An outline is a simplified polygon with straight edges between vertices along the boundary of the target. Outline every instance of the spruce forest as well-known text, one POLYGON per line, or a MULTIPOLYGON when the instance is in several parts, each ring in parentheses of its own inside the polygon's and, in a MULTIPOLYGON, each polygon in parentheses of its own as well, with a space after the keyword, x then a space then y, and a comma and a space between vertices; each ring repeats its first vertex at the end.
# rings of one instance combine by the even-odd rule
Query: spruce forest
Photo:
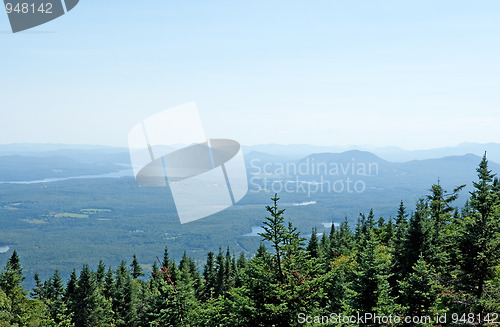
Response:
POLYGON ((350 228, 346 220, 339 226, 332 225, 330 233, 319 236, 313 228, 310 239, 303 238, 294 226, 288 222, 285 210, 280 209, 278 194, 272 198, 263 221, 262 244, 252 258, 232 253, 230 248, 222 248, 216 253, 209 252, 202 270, 198 269, 193 259, 186 255, 177 263, 170 257, 166 246, 163 256, 152 267, 152 272, 144 272, 136 256, 131 253, 131 264, 124 261, 117 267, 108 267, 101 261, 95 271, 85 264, 65 279, 56 271, 50 279, 43 281, 35 274, 36 287, 28 291, 22 285, 23 280, 34 276, 23 276, 22 259, 14 251, 0 275, 0 326, 74 326, 78 327, 107 326, 133 327, 140 326, 323 326, 446 326, 498 326, 500 309, 500 182, 489 169, 486 154, 477 169, 478 177, 470 194, 460 194, 463 186, 447 191, 438 182, 411 208, 401 201, 396 218, 377 218, 374 213, 360 214, 355 228, 350 228), (469 197, 463 209, 455 207, 454 202, 459 195, 469 197))

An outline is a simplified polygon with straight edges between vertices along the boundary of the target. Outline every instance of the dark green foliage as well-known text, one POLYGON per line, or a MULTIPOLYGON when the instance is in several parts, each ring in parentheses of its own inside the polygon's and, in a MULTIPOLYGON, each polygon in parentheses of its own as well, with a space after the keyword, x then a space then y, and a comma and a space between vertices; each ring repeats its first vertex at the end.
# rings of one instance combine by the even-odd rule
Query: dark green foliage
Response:
POLYGON ((104 261, 100 260, 96 271, 96 281, 99 287, 103 287, 105 282, 106 274, 106 267, 103 262, 104 261))
POLYGON ((16 289, 20 287, 20 284, 24 279, 22 272, 22 268, 20 264, 19 257, 16 250, 14 250, 12 255, 8 261, 6 266, 2 272, 0 276, 0 287, 8 294, 13 293, 16 289))
POLYGON ((391 290, 389 284, 390 270, 390 264, 386 247, 380 245, 373 232, 371 230, 365 240, 365 248, 360 252, 359 256, 358 269, 355 274, 352 288, 354 292, 352 307, 356 309, 360 312, 376 312, 377 308, 381 310, 387 309, 384 307, 390 304, 391 300, 389 296, 391 290))
POLYGON ((337 239, 336 246, 334 252, 334 256, 345 255, 352 251, 354 247, 354 235, 349 227, 347 217, 345 217, 344 221, 341 223, 340 228, 337 234, 336 239, 337 239))
POLYGON ((137 292, 135 288, 135 284, 132 279, 131 272, 127 269, 125 261, 122 261, 116 272, 112 302, 112 308, 115 315, 115 322, 116 326, 128 326, 132 327, 138 325, 138 319, 136 309, 136 296, 137 292))
POLYGON ((317 258, 319 253, 319 246, 317 236, 317 229, 315 228, 313 228, 311 232, 311 236, 309 242, 307 246, 307 251, 309 255, 313 258, 317 258))
POLYGON ((74 322, 76 327, 106 326, 111 322, 111 306, 110 304, 99 291, 94 274, 87 265, 84 265, 79 277, 76 289, 76 301, 73 306, 74 314, 74 322))
POLYGON ((417 261, 426 251, 430 245, 429 243, 430 237, 428 230, 428 222, 426 217, 427 213, 427 205, 423 199, 420 199, 417 204, 415 212, 411 215, 408 226, 408 230, 404 242, 402 255, 402 259, 400 263, 400 268, 399 270, 402 276, 406 277, 411 271, 414 265, 417 261))
POLYGON ((216 281, 216 271, 214 261, 214 255, 212 251, 207 254, 207 261, 204 270, 203 274, 205 282, 203 288, 202 298, 206 300, 214 296, 215 295, 216 281))
POLYGON ((266 210, 271 214, 271 217, 266 217, 264 222, 263 228, 265 232, 259 234, 265 241, 269 241, 272 245, 275 252, 274 253, 276 261, 276 265, 277 277, 279 281, 284 281, 284 276, 282 271, 281 260, 283 250, 283 246, 287 235, 287 231, 284 225, 284 219, 283 214, 286 209, 278 209, 277 203, 279 199, 276 194, 271 200, 273 201, 273 206, 266 206, 266 210))
POLYGON ((110 299, 112 298, 114 289, 114 279, 113 272, 110 267, 108 270, 105 277, 104 284, 102 288, 104 297, 109 300, 110 299))
POLYGON ((482 298, 486 281, 494 276, 494 267, 499 264, 500 254, 500 214, 498 205, 500 201, 500 194, 498 188, 498 181, 488 168, 488 162, 485 154, 477 170, 479 181, 474 183, 475 190, 471 194, 470 207, 464 220, 464 229, 460 237, 460 248, 462 252, 462 257, 461 268, 463 272, 464 286, 466 290, 472 292, 478 299, 482 298))
POLYGON ((139 262, 137 259, 136 255, 134 253, 133 258, 133 260, 130 266, 131 266, 132 270, 132 275, 133 279, 136 279, 142 276, 144 276, 144 274, 141 267, 139 262))
POLYGON ((430 266, 424 260, 421 255, 413 267, 413 270, 407 277, 402 280, 398 281, 400 290, 400 297, 399 302, 403 304, 406 316, 419 316, 429 315, 432 313, 430 309, 435 303, 437 295, 434 286, 436 283, 433 279, 433 273, 430 266))
POLYGON ((400 204, 395 222, 395 230, 393 240, 394 254, 397 260, 401 260, 402 252, 404 245, 404 241, 406 237, 407 229, 407 219, 408 215, 406 213, 406 209, 403 202, 401 200, 400 204))
POLYGON ((456 231, 453 226, 450 228, 450 225, 453 221, 456 208, 451 205, 458 197, 458 192, 466 186, 464 185, 457 187, 449 194, 443 189, 439 182, 431 186, 431 194, 427 196, 430 224, 430 247, 428 252, 425 256, 426 260, 437 268, 438 272, 448 276, 454 268, 453 265, 457 262, 456 257, 457 253, 453 252, 456 250, 456 231))

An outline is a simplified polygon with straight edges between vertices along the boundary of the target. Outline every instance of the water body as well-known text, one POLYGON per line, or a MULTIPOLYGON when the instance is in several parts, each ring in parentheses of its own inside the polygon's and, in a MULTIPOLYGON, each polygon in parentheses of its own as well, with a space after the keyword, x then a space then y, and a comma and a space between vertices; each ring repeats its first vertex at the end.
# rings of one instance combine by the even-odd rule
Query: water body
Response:
MULTIPOLYGON (((307 239, 310 239, 312 235, 313 234, 305 234, 300 236, 303 237, 307 239)), ((316 236, 319 240, 323 235, 325 233, 317 232, 316 235, 316 236)))
POLYGON ((321 224, 325 227, 323 228, 331 228, 332 226, 332 224, 336 226, 334 227, 339 227, 340 225, 341 224, 330 222, 326 222, 328 223, 323 223, 321 224))
POLYGON ((40 180, 24 181, 18 181, 0 182, 0 184, 28 184, 45 183, 61 181, 73 179, 81 179, 104 178, 118 178, 128 176, 133 177, 133 173, 132 169, 123 169, 125 170, 120 170, 116 172, 94 175, 85 175, 69 177, 57 178, 48 178, 40 180))
POLYGON ((257 234, 259 233, 263 233, 266 231, 260 226, 254 226, 250 228, 252 228, 252 232, 250 233, 244 234, 241 236, 250 236, 248 237, 255 236, 261 236, 257 234))
POLYGON ((291 204, 294 206, 305 206, 312 205, 318 203, 315 201, 307 201, 309 202, 293 203, 291 204))
MULTIPOLYGON (((252 231, 249 233, 241 235, 243 236, 252 237, 261 236, 257 234, 259 233, 264 233, 265 231, 262 226, 253 226, 251 227, 252 231)), ((333 223, 336 227, 341 226, 337 223, 327 222, 329 223, 323 223, 321 224, 325 227, 323 228, 331 228, 331 227, 333 223)), ((305 237, 308 238, 312 235, 311 234, 302 235, 305 237)), ((321 237, 323 233, 319 232, 317 234, 318 237, 321 237)))
POLYGON ((10 248, 9 246, 0 246, 0 253, 6 253, 10 248))

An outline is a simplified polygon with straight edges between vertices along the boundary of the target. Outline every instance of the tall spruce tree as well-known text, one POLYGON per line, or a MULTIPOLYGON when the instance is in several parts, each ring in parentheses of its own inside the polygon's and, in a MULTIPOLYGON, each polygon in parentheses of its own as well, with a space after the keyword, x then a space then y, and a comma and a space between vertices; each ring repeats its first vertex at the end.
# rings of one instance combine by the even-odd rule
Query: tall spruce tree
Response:
POLYGON ((398 280, 400 291, 400 303, 403 303, 405 310, 405 315, 413 317, 421 317, 429 315, 432 315, 431 307, 433 306, 437 298, 437 294, 433 287, 436 283, 433 279, 433 273, 430 266, 425 261, 422 256, 420 256, 413 268, 411 273, 405 278, 399 281, 398 280))
POLYGON ((270 213, 271 217, 265 217, 264 226, 263 225, 264 232, 257 235, 262 236, 265 241, 269 241, 272 245, 275 252, 274 255, 276 260, 277 272, 277 279, 284 283, 284 277, 282 269, 281 260, 283 249, 284 242, 286 239, 287 231, 284 225, 284 219, 283 214, 286 209, 279 209, 277 203, 279 200, 276 193, 275 196, 271 199, 273 202, 273 206, 266 206, 266 210, 270 213))
POLYGON ((125 261, 122 260, 120 265, 116 271, 114 290, 112 301, 112 306, 115 317, 115 323, 117 327, 133 327, 138 325, 138 318, 136 308, 137 295, 136 292, 135 285, 131 277, 131 273, 127 268, 125 261))
POLYGON ((21 282, 23 282, 25 278, 23 275, 23 270, 20 263, 19 257, 16 250, 14 250, 6 265, 0 275, 0 286, 8 296, 14 294, 15 290, 22 290, 21 282))
POLYGON ((394 263, 393 272, 398 278, 401 274, 405 259, 405 255, 404 251, 405 247, 405 241, 407 234, 407 218, 408 216, 403 201, 401 201, 399 207, 398 212, 396 217, 394 237, 393 238, 393 257, 394 263))
POLYGON ((79 277, 76 292, 76 302, 73 308, 74 312, 74 322, 76 327, 104 326, 109 325, 112 320, 112 313, 110 304, 100 293, 98 289, 94 274, 89 268, 88 265, 84 265, 79 277))
POLYGON ((425 254, 430 245, 429 235, 428 231, 426 215, 427 210, 427 206, 424 199, 420 199, 417 203, 415 212, 411 214, 408 226, 408 231, 405 239, 403 249, 403 259, 401 262, 401 267, 400 271, 403 279, 412 271, 413 267, 417 262, 420 256, 426 255, 425 254))
POLYGON ((130 266, 132 269, 132 275, 133 279, 136 279, 140 277, 144 276, 143 270, 136 256, 136 254, 133 255, 133 260, 130 266))
POLYGON ((99 287, 102 288, 104 285, 106 274, 106 266, 105 266, 103 261, 99 259, 99 263, 96 272, 95 277, 96 275, 96 281, 99 287))
POLYGON ((460 237, 460 246, 462 257, 461 268, 463 272, 464 285, 480 300, 483 295, 484 287, 487 280, 493 277, 493 267, 499 264, 500 258, 500 214, 499 209, 500 195, 495 184, 495 175, 488 168, 488 161, 485 153, 477 169, 478 177, 478 181, 473 183, 475 189, 471 193, 470 204, 472 209, 468 217, 466 217, 464 231, 460 237))
POLYGON ((338 250, 337 251, 336 256, 343 255, 345 255, 351 252, 354 246, 354 236, 349 226, 347 217, 345 217, 343 222, 341 223, 338 231, 337 240, 337 246, 338 250))
POLYGON ((210 251, 207 255, 207 260, 203 270, 204 283, 203 287, 202 298, 206 300, 214 296, 215 294, 216 282, 217 276, 215 266, 214 257, 214 253, 210 251))
POLYGON ((456 231, 447 227, 454 219, 453 213, 457 210, 451 205, 458 197, 459 193, 466 185, 457 186, 451 193, 446 193, 439 182, 431 186, 431 194, 427 196, 429 212, 431 237, 430 242, 430 250, 426 258, 427 262, 431 264, 436 268, 438 273, 445 274, 450 274, 453 269, 452 253, 455 247, 456 237, 452 234, 456 231))
POLYGON ((311 236, 306 249, 308 253, 311 258, 317 258, 319 253, 319 246, 317 236, 317 231, 316 227, 314 227, 311 232, 311 236))
POLYGON ((382 302, 387 305, 390 289, 388 282, 389 273, 387 260, 383 263, 378 256, 377 246, 379 245, 373 231, 370 231, 365 240, 365 246, 359 255, 359 266, 356 272, 352 287, 355 292, 353 300, 352 306, 362 312, 374 312, 378 310, 378 305, 382 302))

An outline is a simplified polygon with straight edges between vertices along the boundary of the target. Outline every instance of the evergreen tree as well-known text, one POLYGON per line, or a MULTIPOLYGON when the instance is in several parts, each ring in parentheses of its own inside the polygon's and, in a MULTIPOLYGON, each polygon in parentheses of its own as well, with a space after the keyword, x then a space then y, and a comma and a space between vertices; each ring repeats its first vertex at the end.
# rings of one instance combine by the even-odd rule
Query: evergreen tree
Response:
POLYGON ((48 291, 48 298, 52 299, 53 300, 62 300, 64 296, 65 292, 65 288, 63 282, 63 281, 57 269, 54 274, 50 280, 50 286, 51 286, 48 291))
POLYGON ((107 300, 109 300, 113 297, 114 289, 114 275, 112 270, 111 267, 109 267, 104 280, 103 290, 102 292, 104 296, 107 300))
POLYGON ((127 269, 125 261, 122 261, 116 272, 113 298, 112 303, 113 312, 115 313, 115 322, 116 326, 130 327, 137 326, 138 322, 138 318, 136 308, 136 292, 135 285, 131 277, 130 271, 127 269))
POLYGON ((226 251, 226 255, 224 261, 224 292, 228 292, 231 288, 233 285, 234 280, 233 279, 234 275, 234 271, 231 266, 232 264, 232 259, 229 246, 228 246, 226 251))
POLYGON ((133 258, 133 260, 130 266, 131 266, 132 270, 132 275, 133 279, 136 279, 142 276, 144 276, 144 274, 139 262, 137 259, 136 255, 134 253, 133 258))
POLYGON ((318 251, 319 255, 318 255, 321 260, 321 262, 326 264, 327 263, 333 258, 332 253, 330 248, 330 244, 329 237, 325 234, 327 233, 322 233, 321 239, 319 243, 318 251))
POLYGON ((354 281, 353 288, 356 293, 353 305, 355 308, 362 312, 373 312, 376 307, 378 300, 379 279, 376 261, 376 242, 372 233, 369 233, 365 248, 361 252, 359 258, 359 269, 356 273, 356 278, 354 281))
POLYGON ((99 262, 96 272, 96 281, 100 289, 101 288, 105 285, 104 284, 106 275, 106 267, 101 259, 99 262))
POLYGON ((161 278, 159 272, 159 268, 156 262, 156 261, 152 264, 151 273, 149 280, 148 279, 148 284, 150 292, 154 292, 158 290, 160 286, 160 282, 159 281, 161 278))
POLYGON ((334 256, 342 255, 346 255, 352 251, 354 247, 354 236, 349 226, 347 217, 346 216, 344 220, 340 225, 337 237, 337 246, 336 255, 334 256))
POLYGON ((462 257, 461 268, 463 272, 464 285, 479 299, 482 297, 486 281, 493 277, 493 268, 500 263, 500 216, 498 206, 500 199, 500 194, 496 188, 494 179, 495 175, 488 168, 488 162, 485 153, 477 170, 479 181, 473 183, 475 190, 471 192, 470 207, 470 213, 465 222, 465 229, 460 238, 460 246, 462 257))
POLYGON ((420 256, 424 255, 429 247, 429 237, 427 229, 426 215, 427 207, 424 200, 420 199, 417 204, 415 212, 411 216, 409 221, 408 232, 404 241, 403 252, 403 256, 404 260, 402 260, 400 270, 403 277, 404 278, 412 271, 413 267, 417 262, 420 256))
POLYGON ((94 275, 87 265, 84 265, 78 280, 76 303, 74 314, 74 322, 76 327, 107 326, 111 321, 111 309, 110 305, 99 292, 94 275))
POLYGON ((355 239, 358 250, 364 248, 366 238, 368 234, 368 230, 365 215, 361 212, 358 217, 358 218, 355 230, 355 239))
POLYGON ((22 272, 22 266, 21 268, 19 257, 16 250, 14 250, 5 267, 0 275, 0 286, 8 296, 13 295, 17 291, 25 292, 22 289, 21 282, 25 279, 22 272))
POLYGON ((202 298, 206 300, 210 298, 215 294, 216 282, 216 271, 214 261, 214 253, 210 251, 207 255, 207 261, 204 267, 203 275, 205 283, 203 287, 202 298))
POLYGON ((56 323, 60 324, 69 323, 68 319, 70 316, 68 308, 64 300, 65 290, 64 284, 62 279, 59 274, 58 270, 56 270, 50 281, 51 286, 48 297, 49 297, 48 307, 52 318, 56 323))
POLYGON ((168 249, 167 245, 166 247, 165 245, 163 260, 162 259, 162 264, 163 268, 167 269, 169 273, 165 274, 162 274, 163 278, 169 283, 176 283, 177 275, 177 267, 174 261, 169 258, 168 249))
POLYGON ((277 276, 280 281, 284 282, 284 276, 282 271, 281 260, 283 250, 282 248, 287 235, 287 231, 284 225, 284 219, 283 214, 286 209, 278 209, 277 203, 279 199, 276 194, 271 200, 273 201, 273 206, 266 206, 266 210, 270 213, 271 217, 265 217, 266 220, 263 222, 264 226, 263 225, 264 232, 257 235, 262 236, 264 240, 271 242, 272 245, 275 252, 275 256, 277 269, 277 276))
POLYGON ((374 231, 379 242, 384 245, 389 246, 390 241, 393 237, 392 232, 392 226, 388 227, 388 225, 392 225, 392 220, 390 219, 387 223, 383 217, 379 217, 375 228, 374 231))
POLYGON ((403 202, 401 200, 396 219, 394 236, 392 242, 392 246, 393 264, 392 271, 393 275, 392 282, 393 286, 398 286, 394 284, 396 279, 404 278, 403 274, 404 272, 404 264, 406 260, 405 245, 405 241, 407 237, 407 218, 406 209, 403 202))
POLYGON ((46 291, 43 284, 40 279, 39 276, 38 272, 36 272, 34 276, 35 286, 35 288, 31 291, 30 295, 35 299, 43 299, 46 291))
POLYGON ((202 278, 200 273, 193 258, 189 257, 188 258, 187 266, 189 271, 193 289, 194 289, 195 293, 197 297, 200 297, 203 291, 202 288, 202 278))
POLYGON ((383 234, 384 236, 382 239, 382 243, 388 245, 390 245, 390 243, 394 236, 395 230, 394 222, 392 217, 389 217, 389 219, 387 223, 385 225, 385 230, 383 234))
POLYGON ((307 251, 311 258, 318 258, 319 248, 317 236, 317 229, 315 228, 313 228, 311 232, 311 236, 307 247, 307 251))
MULTIPOLYGON (((336 257, 340 255, 339 248, 340 247, 339 240, 339 231, 337 231, 334 223, 332 221, 331 225, 330 230, 327 240, 329 244, 324 246, 326 255, 328 260, 330 261, 334 259, 336 257)), ((326 237, 326 233, 322 235, 326 237)))
POLYGON ((23 320, 30 319, 26 312, 28 302, 26 298, 27 293, 21 284, 21 282, 25 279, 22 273, 22 269, 17 251, 15 249, 11 257, 10 257, 0 275, 0 290, 3 290, 10 308, 10 317, 9 322, 12 326, 21 325, 23 324, 23 320))
POLYGON ((431 228, 431 244, 430 252, 427 259, 429 263, 435 266, 441 274, 445 273, 449 274, 452 268, 449 264, 452 262, 451 253, 454 249, 456 236, 450 234, 451 230, 446 226, 453 220, 453 213, 456 209, 450 205, 458 198, 459 191, 466 185, 457 186, 451 193, 447 194, 438 181, 438 183, 431 186, 431 195, 427 195, 430 216, 431 228))
POLYGON ((375 217, 373 212, 373 208, 372 210, 371 208, 368 216, 366 220, 367 228, 371 230, 372 229, 375 227, 375 217))
POLYGON ((183 256, 179 263, 179 267, 178 267, 181 272, 183 270, 186 265, 187 267, 188 257, 186 251, 184 251, 183 256))
POLYGON ((358 269, 355 274, 352 286, 354 293, 352 307, 361 312, 376 312, 380 314, 386 315, 393 314, 394 300, 391 295, 392 289, 389 283, 391 263, 389 251, 387 247, 379 244, 373 230, 370 230, 366 239, 366 245, 359 255, 358 269))
POLYGON ((77 312, 78 308, 78 277, 76 271, 76 269, 73 269, 71 275, 70 273, 70 278, 67 284, 66 291, 64 296, 64 300, 70 312, 74 313, 77 312))
POLYGON ((11 312, 11 304, 9 299, 1 287, 0 289, 0 326, 3 327, 8 327, 10 323, 12 317, 11 312))
POLYGON ((244 253, 241 253, 236 262, 235 273, 235 287, 240 287, 242 286, 244 282, 245 270, 247 266, 247 261, 245 257, 244 253))
POLYGON ((215 295, 216 297, 224 293, 225 292, 224 269, 224 257, 221 249, 219 246, 219 251, 216 257, 216 274, 215 295))
POLYGON ((434 288, 435 282, 432 278, 433 274, 429 265, 425 261, 421 255, 415 265, 412 271, 404 280, 398 281, 400 290, 400 302, 404 304, 405 309, 405 313, 407 316, 420 317, 428 315, 432 315, 432 307, 435 303, 437 295, 434 288))
MULTIPOLYGON (((300 233, 297 229, 291 222, 288 222, 288 226, 285 235, 283 243, 283 252, 286 257, 290 258, 299 254, 303 249, 305 238, 300 237, 300 233)), ((261 243, 261 247, 266 248, 261 243)))

